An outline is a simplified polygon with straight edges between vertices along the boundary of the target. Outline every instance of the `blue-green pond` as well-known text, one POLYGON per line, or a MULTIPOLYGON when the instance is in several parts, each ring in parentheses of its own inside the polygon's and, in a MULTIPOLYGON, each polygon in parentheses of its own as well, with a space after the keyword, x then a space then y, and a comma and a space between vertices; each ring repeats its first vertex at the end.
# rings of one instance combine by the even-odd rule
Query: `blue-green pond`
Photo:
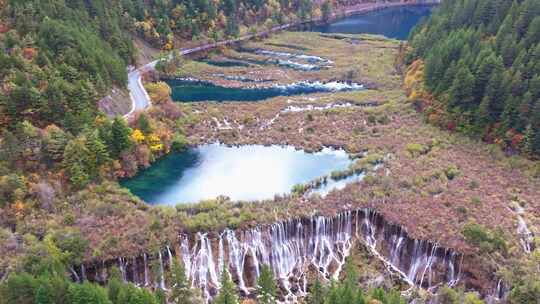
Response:
MULTIPOLYGON (((246 201, 272 199, 275 195, 286 194, 290 193, 294 185, 307 183, 320 177, 327 176, 333 171, 346 170, 353 161, 345 151, 326 148, 316 153, 309 153, 289 147, 251 145, 232 147, 219 144, 211 144, 195 147, 181 153, 173 153, 158 161, 149 168, 141 172, 133 178, 124 180, 120 183, 145 201, 152 204, 163 204, 194 203, 206 199, 211 199, 223 195, 235 200, 242 200, 246 201)), ((331 180, 327 184, 321 187, 321 194, 326 194, 333 189, 333 184, 337 188, 343 187, 345 181, 335 182, 331 180)))
POLYGON ((167 82, 172 89, 172 99, 176 101, 185 102, 210 101, 258 101, 279 96, 288 96, 313 93, 328 92, 334 92, 360 90, 364 88, 362 85, 353 83, 335 82, 322 83, 320 82, 305 82, 305 81, 294 83, 289 85, 254 88, 235 88, 219 86, 206 82, 181 79, 167 80, 167 82))

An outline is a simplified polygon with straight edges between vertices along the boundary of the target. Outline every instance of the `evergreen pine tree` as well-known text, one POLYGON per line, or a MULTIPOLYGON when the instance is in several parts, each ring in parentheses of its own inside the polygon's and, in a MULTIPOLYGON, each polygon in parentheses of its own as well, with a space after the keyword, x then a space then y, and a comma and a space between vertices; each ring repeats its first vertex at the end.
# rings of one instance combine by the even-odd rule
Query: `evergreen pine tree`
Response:
POLYGON ((62 164, 64 168, 65 168, 70 180, 75 187, 81 188, 85 186, 90 181, 90 177, 87 171, 89 153, 82 138, 78 138, 73 140, 69 141, 65 149, 62 164))
POLYGON ((475 74, 475 80, 474 95, 477 100, 482 100, 484 93, 492 75, 502 72, 503 68, 502 60, 499 60, 493 52, 488 57, 484 58, 475 74))
POLYGON ((147 117, 144 113, 141 113, 138 119, 137 124, 138 129, 140 130, 146 135, 150 134, 152 131, 152 129, 149 121, 147 117))
POLYGON ((43 284, 40 284, 36 291, 35 300, 35 304, 54 304, 54 299, 51 291, 49 288, 51 287, 46 284, 41 283, 43 284))
POLYGON ((109 147, 111 154, 114 158, 118 158, 121 152, 131 147, 131 142, 129 136, 131 133, 131 131, 124 119, 120 117, 116 117, 113 122, 111 128, 111 146, 109 147))
POLYGON ((1 135, 2 135, 3 139, 0 143, 0 160, 3 160, 9 163, 16 162, 14 161, 18 160, 21 154, 21 147, 17 138, 14 133, 13 133, 8 130, 4 130, 1 135))
POLYGON ((67 144, 69 139, 67 134, 61 129, 54 125, 46 127, 47 135, 45 138, 45 150, 47 157, 54 161, 61 161, 63 158, 64 150, 67 144))
POLYGON ((213 303, 216 304, 238 304, 239 302, 238 297, 236 292, 236 288, 233 282, 230 277, 228 270, 224 267, 221 277, 221 287, 213 303))
POLYGON ((533 108, 533 112, 531 116, 531 120, 532 132, 530 140, 531 141, 531 145, 530 149, 536 156, 540 156, 540 99, 538 100, 537 100, 535 105, 533 108))
POLYGON ((193 292, 189 284, 186 276, 184 267, 175 261, 174 261, 171 268, 170 276, 171 286, 171 290, 169 296, 169 303, 182 304, 193 304, 193 292))
POLYGON ((262 266, 260 275, 257 281, 257 288, 259 303, 266 304, 271 304, 276 303, 277 288, 272 270, 270 268, 267 264, 262 266))
POLYGON ((476 125, 478 129, 482 129, 487 125, 491 123, 490 108, 489 110, 490 101, 488 97, 484 97, 478 108, 476 112, 476 125))
POLYGON ((509 82, 508 78, 502 73, 494 71, 486 88, 485 96, 484 97, 488 99, 488 108, 490 121, 495 122, 500 116, 504 108, 504 103, 507 97, 508 90, 507 90, 509 82))
POLYGON ((516 128, 519 132, 520 128, 518 124, 519 116, 517 98, 510 94, 505 103, 505 107, 503 112, 501 116, 502 124, 502 130, 503 132, 513 128, 516 128))
POLYGON ((100 167, 104 165, 109 162, 109 155, 106 146, 100 138, 97 130, 87 132, 85 145, 88 151, 89 151, 88 170, 89 175, 93 178, 98 177, 100 167))
POLYGON ((529 124, 526 129, 524 133, 524 137, 522 143, 522 151, 526 154, 531 156, 534 152, 533 145, 534 138, 535 136, 535 131, 533 130, 532 125, 529 124))
POLYGON ((168 304, 167 299, 167 295, 166 295, 164 290, 160 289, 159 289, 155 291, 155 293, 156 299, 158 304, 168 304))
POLYGON ((107 284, 108 299, 114 304, 122 304, 119 300, 119 295, 122 289, 124 284, 122 281, 120 272, 117 267, 113 267, 110 272, 107 284))
POLYGON ((307 302, 310 304, 323 304, 324 302, 325 296, 325 292, 323 286, 320 281, 318 277, 317 276, 316 280, 311 288, 310 293, 309 293, 307 302))
POLYGON ((530 119, 530 114, 532 110, 533 106, 533 101, 532 96, 530 92, 526 92, 521 99, 520 104, 518 109, 519 111, 519 120, 520 125, 528 126, 531 122, 530 119))
POLYGON ((474 85, 474 77, 468 68, 462 63, 458 66, 458 71, 452 85, 450 89, 449 98, 449 107, 459 107, 470 108, 471 103, 474 99, 473 93, 474 85))
POLYGON ((340 287, 336 282, 332 282, 326 295, 324 302, 324 304, 340 304, 340 297, 341 299, 340 292, 340 287))

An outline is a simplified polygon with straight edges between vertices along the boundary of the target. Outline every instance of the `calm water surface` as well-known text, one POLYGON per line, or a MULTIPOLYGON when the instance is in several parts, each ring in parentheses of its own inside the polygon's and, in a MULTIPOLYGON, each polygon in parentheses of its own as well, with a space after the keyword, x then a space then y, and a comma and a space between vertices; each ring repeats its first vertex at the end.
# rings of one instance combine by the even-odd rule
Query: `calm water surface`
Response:
POLYGON ((327 33, 334 33, 357 34, 363 33, 383 35, 390 38, 405 40, 407 39, 411 30, 422 18, 430 15, 432 10, 433 6, 423 6, 400 7, 389 8, 362 15, 357 15, 344 18, 329 24, 312 27, 312 31, 327 33))
POLYGON ((258 101, 279 96, 288 96, 313 93, 359 90, 363 89, 363 86, 356 84, 350 84, 334 82, 328 83, 322 83, 316 82, 312 83, 306 82, 300 82, 284 86, 276 86, 260 88, 235 88, 219 86, 210 83, 195 81, 177 79, 179 80, 168 80, 167 82, 172 89, 172 98, 174 101, 187 102, 210 101, 258 101))
MULTIPOLYGON (((258 200, 271 199, 277 194, 289 193, 295 184, 306 183, 322 176, 329 175, 331 171, 347 169, 352 162, 345 151, 326 149, 317 153, 308 153, 289 147, 272 146, 268 147, 255 145, 232 147, 216 144, 198 146, 182 153, 173 153, 159 161, 133 178, 121 182, 121 184, 145 201, 152 204, 164 204, 193 203, 205 199, 210 199, 222 195, 227 196, 234 200, 258 200)), ((325 188, 324 193, 331 190, 325 188)))

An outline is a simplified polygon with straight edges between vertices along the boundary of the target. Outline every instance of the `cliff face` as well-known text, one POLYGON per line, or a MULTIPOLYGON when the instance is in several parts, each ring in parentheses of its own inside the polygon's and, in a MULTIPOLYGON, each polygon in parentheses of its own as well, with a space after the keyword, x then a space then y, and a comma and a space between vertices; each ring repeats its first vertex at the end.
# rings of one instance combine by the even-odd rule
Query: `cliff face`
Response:
POLYGON ((317 216, 292 220, 240 231, 226 230, 218 234, 198 233, 194 235, 179 235, 179 242, 154 256, 152 263, 147 255, 131 258, 120 258, 116 261, 105 262, 100 265, 81 267, 79 278, 104 282, 107 278, 107 269, 114 265, 118 266, 125 280, 133 282, 141 286, 150 286, 166 289, 168 284, 163 275, 175 258, 184 265, 192 285, 201 289, 205 298, 209 299, 216 294, 220 287, 219 278, 221 269, 228 269, 242 294, 247 295, 253 291, 262 265, 270 265, 279 283, 282 299, 288 302, 295 302, 298 297, 306 294, 308 285, 307 272, 314 271, 326 279, 337 278, 354 243, 361 242, 377 257, 383 261, 389 270, 401 276, 407 283, 428 289, 432 289, 445 284, 453 286, 466 277, 461 271, 463 256, 449 249, 440 247, 433 243, 409 238, 406 231, 385 221, 383 217, 369 209, 364 209, 339 214, 333 217, 317 216))

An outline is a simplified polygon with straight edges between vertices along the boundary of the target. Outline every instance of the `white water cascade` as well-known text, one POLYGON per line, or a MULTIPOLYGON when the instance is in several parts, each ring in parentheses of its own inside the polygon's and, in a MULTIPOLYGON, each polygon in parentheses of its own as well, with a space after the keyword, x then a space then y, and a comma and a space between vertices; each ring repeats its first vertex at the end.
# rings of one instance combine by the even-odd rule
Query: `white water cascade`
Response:
MULTIPOLYGON (((262 266, 269 265, 279 283, 281 300, 288 303, 297 302, 298 297, 306 295, 308 288, 308 273, 318 273, 322 277, 328 279, 338 279, 341 270, 355 242, 360 241, 393 272, 398 274, 409 284, 429 289, 445 284, 455 286, 461 278, 461 258, 453 251, 429 242, 411 239, 401 227, 386 222, 381 215, 368 208, 356 211, 344 212, 332 217, 314 216, 309 218, 295 219, 238 231, 227 229, 220 233, 197 233, 193 235, 181 234, 179 245, 165 248, 168 259, 163 259, 161 251, 153 256, 142 255, 143 269, 138 268, 134 259, 131 272, 126 272, 125 259, 118 260, 128 279, 139 285, 149 286, 151 279, 156 287, 165 289, 164 272, 171 267, 175 255, 182 262, 192 286, 201 289, 203 296, 208 300, 218 293, 220 286, 219 280, 222 269, 227 269, 243 295, 248 295, 253 292, 262 266), (150 278, 148 258, 158 259, 158 278, 150 278)), ((86 274, 90 279, 90 269, 86 274)))

